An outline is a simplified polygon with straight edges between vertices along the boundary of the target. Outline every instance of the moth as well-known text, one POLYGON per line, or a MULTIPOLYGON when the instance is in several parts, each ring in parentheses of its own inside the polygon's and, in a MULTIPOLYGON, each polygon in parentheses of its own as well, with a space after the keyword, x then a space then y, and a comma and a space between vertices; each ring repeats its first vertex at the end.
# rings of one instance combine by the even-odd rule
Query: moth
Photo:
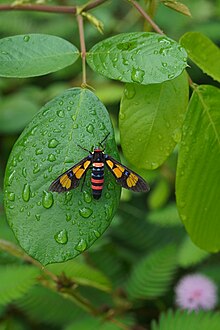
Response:
POLYGON ((107 169, 111 172, 116 179, 117 183, 122 186, 122 187, 135 192, 148 192, 150 188, 147 182, 143 178, 133 171, 126 167, 109 155, 104 153, 106 147, 103 147, 103 143, 107 138, 109 134, 99 143, 100 147, 96 146, 92 152, 80 146, 81 148, 90 154, 81 160, 55 179, 52 183, 49 188, 50 191, 57 192, 59 193, 69 191, 78 187, 81 179, 85 179, 87 171, 91 168, 91 182, 92 194, 94 199, 99 199, 101 196, 104 184, 104 168, 106 164, 107 169))

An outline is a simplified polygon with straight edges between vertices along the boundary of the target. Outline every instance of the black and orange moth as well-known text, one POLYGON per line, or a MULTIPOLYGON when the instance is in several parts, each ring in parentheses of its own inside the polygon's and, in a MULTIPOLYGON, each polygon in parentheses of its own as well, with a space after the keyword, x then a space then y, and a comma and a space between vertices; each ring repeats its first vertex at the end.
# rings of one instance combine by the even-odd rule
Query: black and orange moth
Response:
MULTIPOLYGON (((92 151, 82 148, 90 153, 88 156, 84 158, 55 179, 52 183, 49 188, 50 191, 59 192, 57 193, 69 191, 78 187, 81 179, 84 178, 88 170, 92 168, 91 177, 91 182, 92 194, 94 199, 99 199, 102 193, 104 182, 104 168, 106 164, 107 168, 113 175, 116 179, 117 183, 122 186, 122 187, 135 192, 148 192, 150 188, 147 182, 139 175, 117 161, 109 155, 104 153, 105 148, 101 148, 97 146, 92 151)), ((102 146, 103 142, 107 139, 109 133, 105 138, 99 145, 102 146)))

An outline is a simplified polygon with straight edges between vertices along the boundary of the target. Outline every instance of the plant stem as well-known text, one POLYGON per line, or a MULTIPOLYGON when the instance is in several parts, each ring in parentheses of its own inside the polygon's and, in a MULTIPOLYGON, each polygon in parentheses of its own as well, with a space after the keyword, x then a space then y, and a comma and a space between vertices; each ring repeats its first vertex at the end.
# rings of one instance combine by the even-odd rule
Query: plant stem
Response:
POLYGON ((132 3, 132 4, 140 13, 147 21, 157 33, 164 35, 164 33, 159 27, 151 18, 138 3, 134 0, 128 0, 128 2, 132 3))
POLYGON ((8 241, 1 239, 0 240, 0 249, 1 249, 9 253, 10 254, 15 256, 23 260, 32 264, 38 268, 42 271, 54 281, 56 282, 58 279, 56 275, 52 273, 48 270, 42 266, 42 264, 26 254, 23 250, 22 250, 16 245, 8 241))
POLYGON ((82 64, 82 87, 85 87, 86 85, 86 50, 84 34, 83 17, 79 14, 78 16, 77 14, 77 19, 79 31, 80 43, 81 50, 82 64))
MULTIPOLYGON (((36 11, 54 13, 61 13, 66 14, 64 13, 72 14, 76 14, 77 12, 77 6, 50 6, 46 5, 30 4, 13 5, 9 4, 4 4, 0 5, 0 11, 4 11, 15 10, 20 11, 36 11)), ((87 11, 96 7, 107 1, 108 0, 96 0, 86 5, 83 9, 83 11, 87 11)))

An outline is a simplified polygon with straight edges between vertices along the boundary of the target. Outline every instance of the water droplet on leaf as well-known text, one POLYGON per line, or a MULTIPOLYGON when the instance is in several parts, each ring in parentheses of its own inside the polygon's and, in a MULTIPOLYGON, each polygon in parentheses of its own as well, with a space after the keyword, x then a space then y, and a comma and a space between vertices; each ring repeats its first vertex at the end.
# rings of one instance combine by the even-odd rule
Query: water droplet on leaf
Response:
POLYGON ((26 183, 23 188, 22 195, 23 200, 26 202, 28 202, 30 198, 30 185, 27 183, 26 183))
POLYGON ((64 114, 63 110, 58 110, 57 113, 58 117, 63 118, 64 118, 65 115, 64 114))
POLYGON ((89 133, 93 133, 94 129, 94 126, 91 124, 89 124, 86 128, 86 129, 89 133))
POLYGON ((67 222, 71 220, 72 218, 71 214, 67 213, 66 216, 66 220, 67 222))
POLYGON ((35 217, 37 221, 39 221, 41 216, 39 215, 41 214, 35 214, 35 217))
POLYGON ((100 232, 96 230, 93 230, 95 236, 98 238, 101 236, 100 232))
POLYGON ((87 203, 91 203, 92 199, 92 198, 91 194, 86 191, 83 191, 83 197, 85 202, 87 203))
POLYGON ((54 154, 49 154, 48 156, 48 160, 52 162, 56 160, 56 158, 54 154))
POLYGON ((56 139, 51 139, 48 144, 48 147, 51 148, 55 148, 59 143, 56 139))
POLYGON ((144 78, 145 72, 143 70, 139 69, 133 68, 131 73, 131 77, 132 81, 139 83, 142 83, 144 78))
POLYGON ((8 192, 8 198, 10 201, 14 201, 15 199, 15 193, 11 192, 8 192))
POLYGON ((68 241, 68 235, 66 229, 62 229, 64 230, 61 230, 54 235, 54 237, 57 243, 62 244, 66 244, 68 241))
POLYGON ((87 244, 85 240, 83 239, 82 238, 76 246, 75 249, 80 252, 86 251, 84 250, 87 248, 87 244))
POLYGON ((23 39, 26 43, 27 42, 30 40, 30 36, 26 35, 23 37, 23 39))
POLYGON ((126 87, 124 91, 124 94, 127 99, 131 99, 135 96, 136 92, 135 87, 131 85, 127 87, 126 87))
POLYGON ((52 206, 54 201, 53 196, 51 192, 43 191, 42 204, 46 209, 48 209, 52 206))
POLYGON ((93 212, 93 210, 89 208, 85 207, 81 209, 80 208, 79 213, 82 217, 87 218, 91 216, 93 212))

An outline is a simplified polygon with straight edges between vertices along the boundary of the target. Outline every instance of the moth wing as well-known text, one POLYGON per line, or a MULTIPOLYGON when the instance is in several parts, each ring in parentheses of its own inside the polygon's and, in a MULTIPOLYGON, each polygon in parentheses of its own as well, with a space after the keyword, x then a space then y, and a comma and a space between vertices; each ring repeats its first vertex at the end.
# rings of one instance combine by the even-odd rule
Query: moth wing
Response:
POLYGON ((86 173, 91 163, 91 159, 89 155, 79 162, 59 176, 53 181, 49 188, 49 191, 59 192, 58 193, 72 190, 79 186, 80 180, 86 173))
POLYGON ((107 155, 105 162, 107 166, 110 171, 114 176, 116 179, 117 183, 119 183, 122 187, 135 192, 147 192, 151 189, 150 188, 148 184, 143 178, 133 171, 111 157, 111 156, 107 155))

